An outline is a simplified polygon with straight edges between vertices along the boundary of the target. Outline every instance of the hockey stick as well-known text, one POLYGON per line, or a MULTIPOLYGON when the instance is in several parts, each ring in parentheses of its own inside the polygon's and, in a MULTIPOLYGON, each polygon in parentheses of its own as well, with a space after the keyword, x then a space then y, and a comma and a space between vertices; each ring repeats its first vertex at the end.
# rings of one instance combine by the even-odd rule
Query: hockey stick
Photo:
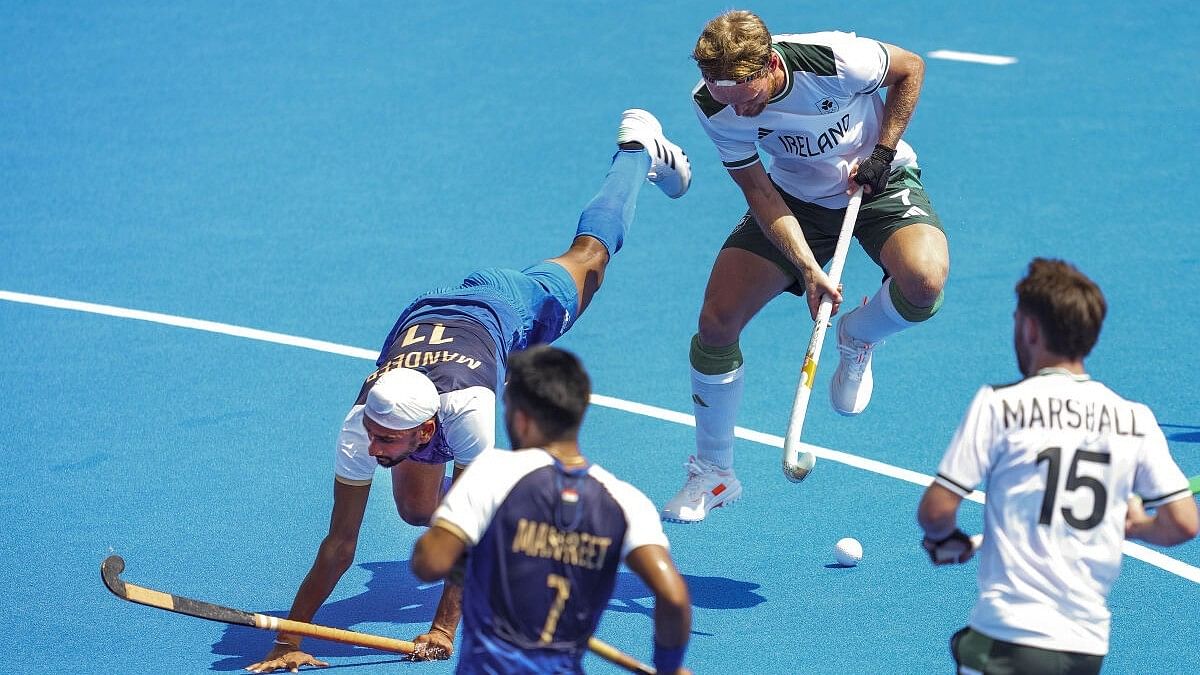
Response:
POLYGON ((604 642, 593 637, 589 638, 588 649, 598 656, 612 663, 633 673, 644 675, 656 675, 656 669, 641 662, 629 655, 604 642))
MULTIPOLYGON (((813 453, 801 450, 800 438, 822 345, 833 308, 833 300, 826 294, 821 300, 796 391, 783 449, 782 467, 785 477, 792 482, 799 482, 805 479, 815 464, 816 459, 813 453)), ((859 187, 850 198, 845 214, 828 274, 831 283, 835 286, 839 284, 855 224, 863 196, 863 188, 859 187)))
MULTIPOLYGON (((113 594, 124 600, 156 608, 222 623, 248 626, 265 630, 278 631, 404 654, 411 654, 418 648, 414 642, 297 621, 230 608, 159 591, 129 583, 119 577, 126 567, 123 558, 118 555, 110 555, 100 565, 102 581, 113 594)), ((632 672, 647 675, 654 675, 654 669, 600 640, 591 637, 588 647, 597 655, 632 672)))
POLYGON ((410 655, 417 648, 413 642, 302 622, 220 606, 131 584, 121 579, 120 575, 125 567, 124 559, 117 555, 110 555, 101 564, 101 578, 108 589, 115 595, 124 600, 195 617, 223 623, 248 626, 265 630, 279 631, 410 655))

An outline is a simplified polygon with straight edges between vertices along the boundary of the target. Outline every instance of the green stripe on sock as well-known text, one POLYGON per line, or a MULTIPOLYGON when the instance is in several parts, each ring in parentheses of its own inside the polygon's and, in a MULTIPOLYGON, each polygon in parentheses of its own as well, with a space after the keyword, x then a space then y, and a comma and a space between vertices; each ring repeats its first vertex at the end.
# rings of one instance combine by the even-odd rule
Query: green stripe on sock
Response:
POLYGON ((889 297, 893 305, 902 318, 910 322, 921 322, 929 319, 939 310, 943 303, 944 293, 940 293, 934 304, 929 307, 917 307, 907 300, 901 293, 894 279, 889 286, 889 297))
POLYGON ((738 341, 722 347, 711 347, 701 344, 698 333, 692 337, 690 352, 690 359, 692 367, 699 372, 706 375, 718 375, 733 372, 743 364, 743 358, 738 341))

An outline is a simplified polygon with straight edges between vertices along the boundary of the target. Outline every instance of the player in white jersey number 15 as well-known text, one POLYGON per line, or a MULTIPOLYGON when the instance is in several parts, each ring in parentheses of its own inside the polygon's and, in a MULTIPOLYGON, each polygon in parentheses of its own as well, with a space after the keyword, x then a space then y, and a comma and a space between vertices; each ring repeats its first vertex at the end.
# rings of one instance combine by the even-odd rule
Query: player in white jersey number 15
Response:
POLYGON ((975 545, 956 525, 961 499, 986 482, 985 527, 978 574, 979 596, 966 627, 954 635, 950 645, 960 673, 1097 673, 1108 650, 1111 617, 1106 598, 1120 570, 1122 540, 1135 539, 1169 547, 1195 538, 1200 521, 1187 479, 1172 458, 1164 436, 1148 406, 1124 399, 1086 374, 1083 361, 1096 342, 1107 308, 1102 292, 1090 279, 1066 262, 1037 258, 1016 287, 1017 307, 1014 316, 1014 349, 1023 380, 1009 386, 983 386, 973 400, 920 503, 917 516, 925 535, 922 544, 936 565, 967 561, 975 552, 975 545))

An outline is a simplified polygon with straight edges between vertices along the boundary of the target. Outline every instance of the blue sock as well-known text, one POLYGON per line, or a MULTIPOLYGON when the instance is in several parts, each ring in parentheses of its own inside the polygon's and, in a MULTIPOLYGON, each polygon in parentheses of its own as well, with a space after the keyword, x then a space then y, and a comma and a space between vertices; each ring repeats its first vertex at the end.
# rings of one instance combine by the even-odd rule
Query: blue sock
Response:
POLYGON ((590 201, 581 214, 575 236, 587 235, 598 239, 606 248, 611 256, 616 254, 622 246, 624 237, 634 219, 636 200, 651 164, 649 154, 644 150, 632 151, 618 151, 614 156, 612 164, 597 195, 590 201))

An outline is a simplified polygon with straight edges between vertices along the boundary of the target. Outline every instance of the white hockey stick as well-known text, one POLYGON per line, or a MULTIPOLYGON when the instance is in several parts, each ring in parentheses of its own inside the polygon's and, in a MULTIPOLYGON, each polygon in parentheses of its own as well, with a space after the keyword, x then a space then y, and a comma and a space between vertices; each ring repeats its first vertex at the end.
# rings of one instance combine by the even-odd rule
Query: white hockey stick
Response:
MULTIPOLYGON (((801 449, 800 439, 822 345, 833 308, 833 300, 826 294, 821 299, 804 362, 802 367, 784 443, 782 462, 783 473, 791 482, 799 482, 805 479, 815 464, 815 454, 801 449)), ((849 199, 828 275, 832 284, 839 284, 863 196, 863 190, 860 186, 849 199)))

